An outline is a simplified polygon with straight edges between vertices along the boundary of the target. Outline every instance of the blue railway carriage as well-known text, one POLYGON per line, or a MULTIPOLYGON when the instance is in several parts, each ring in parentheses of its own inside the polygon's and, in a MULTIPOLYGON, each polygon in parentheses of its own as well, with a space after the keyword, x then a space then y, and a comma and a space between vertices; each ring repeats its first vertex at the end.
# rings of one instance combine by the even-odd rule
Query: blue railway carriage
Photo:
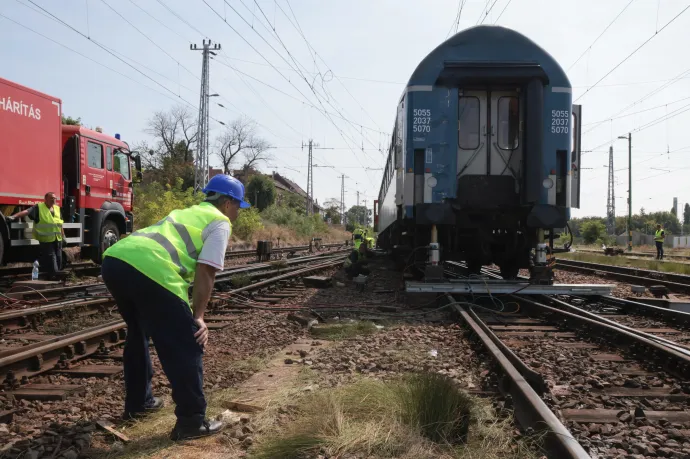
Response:
POLYGON ((466 260, 472 272, 478 272, 482 265, 496 263, 505 278, 514 278, 520 268, 533 268, 540 252, 557 251, 559 231, 567 226, 571 207, 579 208, 580 106, 572 106, 572 89, 565 72, 548 53, 526 37, 512 30, 497 26, 478 26, 462 31, 444 42, 423 59, 414 72, 398 104, 391 144, 379 194, 377 213, 378 244, 385 249, 393 249, 403 254, 415 253, 418 260, 425 254, 417 249, 438 241, 443 259, 466 260))

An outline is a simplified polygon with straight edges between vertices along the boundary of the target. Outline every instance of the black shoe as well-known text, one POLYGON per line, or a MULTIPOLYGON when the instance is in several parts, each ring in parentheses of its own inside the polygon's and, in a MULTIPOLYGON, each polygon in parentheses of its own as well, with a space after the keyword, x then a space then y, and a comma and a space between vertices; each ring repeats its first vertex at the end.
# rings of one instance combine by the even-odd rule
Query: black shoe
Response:
POLYGON ((190 427, 181 427, 175 426, 170 435, 170 440, 177 441, 198 438, 213 435, 219 433, 224 427, 224 423, 219 421, 214 421, 204 420, 201 426, 189 428, 190 427))
POLYGON ((164 402, 161 398, 157 397, 153 397, 152 402, 151 402, 145 406, 144 411, 134 412, 125 412, 123 416, 123 420, 129 420, 141 417, 151 412, 160 410, 164 406, 164 402))

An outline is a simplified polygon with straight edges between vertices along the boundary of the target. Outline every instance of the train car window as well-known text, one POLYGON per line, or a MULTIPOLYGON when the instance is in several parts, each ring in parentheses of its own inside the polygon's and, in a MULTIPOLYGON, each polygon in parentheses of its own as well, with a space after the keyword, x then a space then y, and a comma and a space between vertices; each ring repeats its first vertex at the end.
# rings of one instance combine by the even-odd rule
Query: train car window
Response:
POLYGON ((92 168, 103 169, 103 149, 102 145, 89 141, 87 144, 87 149, 88 153, 87 158, 88 162, 88 166, 92 168))
POLYGON ((498 101, 498 144, 499 148, 507 150, 513 150, 517 148, 519 144, 519 101, 517 97, 501 97, 498 101))
POLYGON ((474 97, 459 97, 458 120, 458 144, 461 149, 475 149, 479 147, 480 139, 480 103, 478 98, 474 97))

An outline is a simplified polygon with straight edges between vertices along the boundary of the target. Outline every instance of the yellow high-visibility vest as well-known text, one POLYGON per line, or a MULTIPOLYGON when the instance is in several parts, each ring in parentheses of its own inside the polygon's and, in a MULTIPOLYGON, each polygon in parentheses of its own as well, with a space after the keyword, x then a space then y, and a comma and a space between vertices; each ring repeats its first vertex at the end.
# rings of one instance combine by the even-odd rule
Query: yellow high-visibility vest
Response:
POLYGON ((663 234, 664 230, 662 228, 661 230, 657 230, 655 233, 655 242, 664 242, 664 238, 665 239, 663 234))
POLYGON ((46 243, 57 241, 62 241, 62 229, 63 221, 61 218, 60 209, 58 205, 53 205, 53 214, 50 210, 44 203, 38 203, 39 219, 33 226, 33 233, 35 237, 39 242, 46 243))
POLYGON ((124 261, 189 304, 188 288, 195 275, 197 260, 203 246, 202 233, 206 226, 217 220, 230 221, 223 213, 210 203, 202 203, 186 209, 172 211, 169 215, 157 223, 135 232, 128 237, 117 242, 105 251, 104 257, 112 257, 124 261))

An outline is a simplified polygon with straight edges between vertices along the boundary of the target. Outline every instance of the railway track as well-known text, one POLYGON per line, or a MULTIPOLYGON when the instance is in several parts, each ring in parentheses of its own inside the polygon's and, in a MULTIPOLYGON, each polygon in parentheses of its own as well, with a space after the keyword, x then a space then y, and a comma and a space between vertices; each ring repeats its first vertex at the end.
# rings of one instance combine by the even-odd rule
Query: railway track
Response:
POLYGON ((572 260, 557 259, 556 268, 558 269, 593 275, 621 281, 635 285, 653 286, 660 285, 667 287, 671 292, 680 293, 690 293, 690 276, 678 274, 617 266, 572 260))
MULTIPOLYGON (((614 256, 631 257, 656 258, 656 253, 648 252, 625 252, 619 255, 614 256)), ((690 255, 682 255, 664 254, 664 259, 679 260, 679 261, 686 260, 690 260, 690 255)), ((596 254, 602 256, 607 255, 601 250, 578 249, 577 248, 576 252, 596 254)))
MULTIPOLYGON (((597 457, 688 457, 685 443, 690 425, 690 334, 690 314, 612 297, 539 296, 531 297, 514 295, 497 300, 515 312, 497 311, 495 302, 484 302, 483 307, 464 304, 464 298, 447 295, 446 300, 496 363, 501 375, 499 390, 510 396, 516 418, 523 427, 547 427, 546 445, 551 457, 568 458, 597 457)), ((489 277, 499 277, 496 272, 484 270, 489 277)))
MULTIPOLYGON (((112 348, 123 343, 126 336, 126 326, 123 321, 115 320, 77 332, 17 347, 0 350, 0 381, 6 389, 16 389, 18 385, 29 383, 28 377, 59 369, 63 373, 85 358, 97 354, 101 357, 108 357, 112 348)), ((262 266, 255 265, 234 269, 235 274, 253 271, 253 280, 264 278, 242 287, 214 294, 209 310, 209 329, 220 329, 224 326, 222 311, 232 308, 242 308, 247 306, 233 304, 242 293, 242 304, 256 292, 275 288, 286 289, 290 283, 309 274, 339 266, 344 260, 344 255, 316 256, 290 260, 292 266, 274 270, 268 262, 262 266), (306 266, 300 266, 305 263, 312 263, 306 266)), ((111 298, 87 298, 89 299, 62 302, 31 309, 14 311, 0 315, 0 321, 7 330, 28 327, 39 322, 38 316, 52 314, 59 317, 66 309, 83 308, 112 308, 114 304, 111 298)), ((290 293, 282 292, 279 297, 266 293, 267 298, 261 297, 260 301, 276 302, 278 298, 285 298, 295 295, 295 285, 290 285, 290 293)), ((232 273, 227 273, 224 277, 217 280, 217 287, 232 281, 232 273)), ((82 371, 78 375, 91 374, 101 375, 104 370, 99 367, 90 372, 82 371)), ((39 392, 46 389, 40 387, 39 392)))

